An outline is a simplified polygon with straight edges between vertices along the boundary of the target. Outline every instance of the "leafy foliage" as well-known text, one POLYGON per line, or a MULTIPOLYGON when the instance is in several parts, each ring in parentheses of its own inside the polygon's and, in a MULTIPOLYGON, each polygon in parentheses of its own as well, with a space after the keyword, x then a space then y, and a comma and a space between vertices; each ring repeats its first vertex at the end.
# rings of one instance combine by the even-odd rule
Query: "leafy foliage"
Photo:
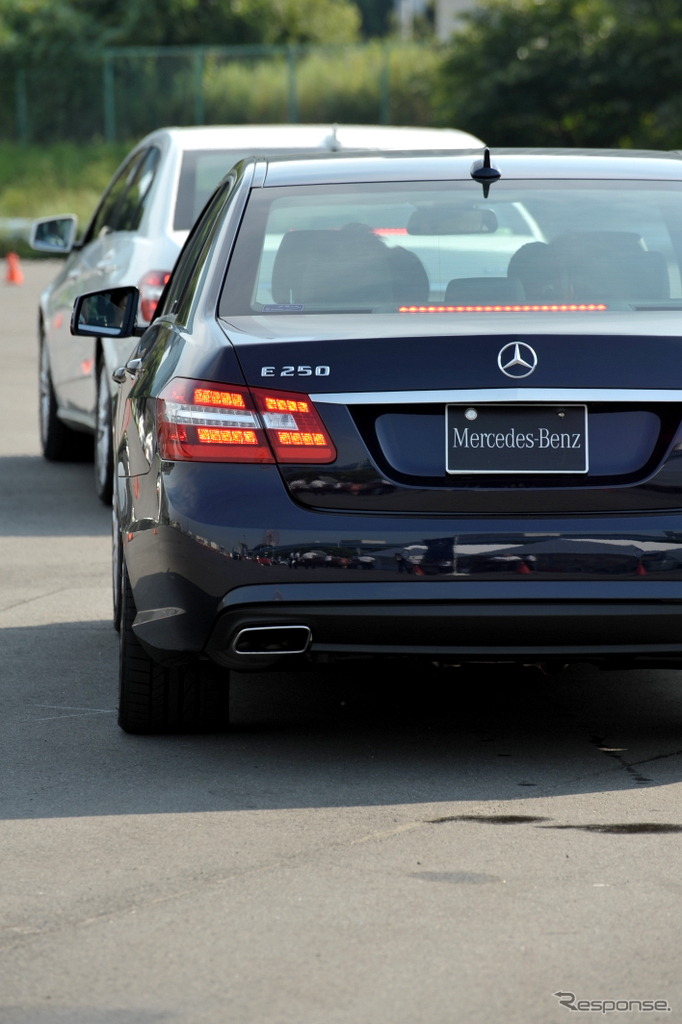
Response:
POLYGON ((682 67, 678 58, 682 39, 682 13, 676 0, 489 0, 467 15, 465 27, 452 39, 439 83, 436 110, 447 123, 462 125, 496 145, 577 146, 620 146, 673 148, 682 144, 682 67))
POLYGON ((349 51, 349 63, 308 53, 307 46, 351 46, 368 37, 383 37, 397 28, 394 0, 136 0, 0 0, 0 86, 5 102, 0 112, 0 135, 31 141, 119 138, 121 124, 131 139, 161 123, 226 120, 241 122, 311 117, 341 120, 377 120, 377 110, 394 122, 453 125, 473 132, 494 145, 682 148, 682 7, 678 0, 478 0, 446 47, 432 39, 428 16, 419 27, 422 60, 384 69, 383 56, 369 43, 365 60, 349 51), (247 53, 227 69, 224 58, 180 52, 170 47, 208 47, 290 47, 290 52, 247 53), (120 48, 108 81, 102 69, 105 48, 120 48), (149 47, 148 53, 123 58, 127 48, 149 47), (290 55, 297 54, 293 87, 290 55), (115 115, 116 131, 107 130, 115 115))
POLYGON ((30 52, 37 45, 47 52, 56 37, 70 40, 72 44, 79 39, 87 40, 88 46, 137 46, 269 44, 287 42, 352 42, 358 40, 361 22, 360 10, 354 0, 137 0, 134 4, 126 0, 0 0, 0 42, 5 38, 13 48, 30 52))
POLYGON ((395 5, 394 0, 355 0, 361 12, 361 27, 362 35, 367 38, 388 36, 392 28, 395 5))

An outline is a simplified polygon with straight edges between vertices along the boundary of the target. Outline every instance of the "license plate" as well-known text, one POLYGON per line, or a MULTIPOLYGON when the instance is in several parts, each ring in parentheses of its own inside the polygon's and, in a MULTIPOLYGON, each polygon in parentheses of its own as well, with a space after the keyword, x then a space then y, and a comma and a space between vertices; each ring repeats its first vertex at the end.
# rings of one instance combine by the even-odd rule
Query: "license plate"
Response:
POLYGON ((446 469, 449 474, 543 474, 587 473, 589 468, 586 406, 582 405, 446 405, 446 469))

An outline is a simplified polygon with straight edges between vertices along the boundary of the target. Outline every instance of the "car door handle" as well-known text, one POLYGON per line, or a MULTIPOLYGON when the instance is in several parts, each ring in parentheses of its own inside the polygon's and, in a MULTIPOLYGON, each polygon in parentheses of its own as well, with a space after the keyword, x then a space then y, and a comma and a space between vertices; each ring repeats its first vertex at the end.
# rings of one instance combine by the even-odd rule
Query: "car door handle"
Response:
POLYGON ((133 358, 124 366, 117 368, 112 374, 112 378, 116 383, 121 384, 125 381, 127 375, 135 377, 140 370, 142 362, 141 358, 133 358))

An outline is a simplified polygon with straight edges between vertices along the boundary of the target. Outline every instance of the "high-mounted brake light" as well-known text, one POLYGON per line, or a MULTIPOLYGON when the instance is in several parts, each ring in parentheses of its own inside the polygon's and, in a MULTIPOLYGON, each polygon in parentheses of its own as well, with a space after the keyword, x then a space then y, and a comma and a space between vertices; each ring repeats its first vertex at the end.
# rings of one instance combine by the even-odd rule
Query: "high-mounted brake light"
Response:
POLYGON ((457 305, 415 305, 399 307, 398 312, 403 313, 455 313, 538 312, 588 312, 605 311, 609 308, 605 304, 594 303, 592 304, 515 304, 511 305, 495 304, 457 305))
POLYGON ((314 406, 307 396, 294 393, 220 385, 208 382, 176 378, 165 387, 157 403, 160 458, 172 461, 202 461, 267 463, 278 462, 297 463, 301 462, 328 463, 336 458, 335 448, 314 406))
POLYGON ((139 281, 138 288, 140 293, 139 312, 140 319, 146 323, 151 323, 154 318, 159 299, 170 276, 170 271, 149 271, 139 281))

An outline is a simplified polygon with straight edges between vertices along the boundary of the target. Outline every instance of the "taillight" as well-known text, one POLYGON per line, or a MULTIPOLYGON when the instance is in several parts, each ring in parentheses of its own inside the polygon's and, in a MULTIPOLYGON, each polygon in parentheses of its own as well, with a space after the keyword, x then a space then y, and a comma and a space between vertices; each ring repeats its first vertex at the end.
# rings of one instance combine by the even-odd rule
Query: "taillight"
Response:
POLYGON ((146 323, 151 323, 154 318, 160 296, 170 276, 170 271, 150 271, 143 276, 139 282, 138 287, 140 293, 139 316, 146 323))
POLYGON ((336 457, 336 450, 313 404, 306 395, 263 389, 250 389, 187 379, 175 379, 164 388, 157 402, 160 457, 172 461, 202 461, 268 463, 332 462, 336 457))
POLYGON ((282 463, 295 463, 302 462, 325 463, 332 462, 336 457, 336 450, 313 403, 306 395, 261 389, 253 389, 252 393, 264 424, 267 436, 275 455, 275 461, 282 463))

